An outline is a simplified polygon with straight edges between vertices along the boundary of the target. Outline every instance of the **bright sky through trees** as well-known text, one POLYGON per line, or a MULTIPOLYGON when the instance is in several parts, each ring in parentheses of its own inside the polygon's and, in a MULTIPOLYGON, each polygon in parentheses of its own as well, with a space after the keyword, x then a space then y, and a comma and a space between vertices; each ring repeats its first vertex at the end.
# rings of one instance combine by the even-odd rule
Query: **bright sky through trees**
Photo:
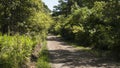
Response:
POLYGON ((42 0, 48 7, 50 10, 53 10, 53 6, 57 5, 58 4, 58 0, 42 0))

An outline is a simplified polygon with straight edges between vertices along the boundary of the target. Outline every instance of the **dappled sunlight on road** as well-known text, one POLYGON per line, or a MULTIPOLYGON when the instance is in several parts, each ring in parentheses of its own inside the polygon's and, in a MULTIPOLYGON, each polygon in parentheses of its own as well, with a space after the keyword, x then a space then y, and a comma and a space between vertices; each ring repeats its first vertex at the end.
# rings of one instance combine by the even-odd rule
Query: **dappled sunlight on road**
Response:
POLYGON ((98 58, 93 55, 87 51, 81 50, 79 50, 73 47, 68 45, 59 38, 58 38, 55 36, 48 36, 48 46, 47 44, 48 48, 50 55, 49 54, 51 66, 53 68, 119 68, 115 66, 118 66, 117 63, 116 63, 109 59, 105 58, 98 58))

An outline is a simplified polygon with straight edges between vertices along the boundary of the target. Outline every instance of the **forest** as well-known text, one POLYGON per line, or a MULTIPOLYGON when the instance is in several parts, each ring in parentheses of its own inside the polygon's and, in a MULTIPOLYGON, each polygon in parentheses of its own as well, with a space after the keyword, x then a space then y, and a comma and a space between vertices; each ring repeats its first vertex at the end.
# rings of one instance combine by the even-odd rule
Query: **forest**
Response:
MULTIPOLYGON (((113 55, 115 58, 120 59, 120 8, 120 0, 59 0, 59 4, 55 6, 53 11, 49 11, 51 10, 40 0, 0 0, 0 68, 30 68, 28 67, 23 67, 28 64, 25 64, 30 62, 32 52, 36 46, 36 45, 40 45, 45 46, 46 44, 46 39, 48 34, 50 33, 55 35, 59 35, 64 39, 72 43, 76 43, 79 46, 89 47, 95 50, 107 51, 109 55, 113 55)), ((43 67, 39 66, 41 61, 40 62, 40 58, 37 62, 37 68, 49 68, 47 67, 43 67)))
POLYGON ((52 30, 49 31, 55 33, 53 34, 58 34, 62 36, 65 39, 71 42, 77 43, 78 45, 87 47, 91 47, 93 49, 99 50, 110 51, 111 54, 115 54, 116 57, 120 57, 120 52, 119 54, 120 48, 120 1, 118 0, 83 0, 59 0, 59 5, 55 6, 54 7, 53 13, 52 15, 55 22, 53 26, 52 30))

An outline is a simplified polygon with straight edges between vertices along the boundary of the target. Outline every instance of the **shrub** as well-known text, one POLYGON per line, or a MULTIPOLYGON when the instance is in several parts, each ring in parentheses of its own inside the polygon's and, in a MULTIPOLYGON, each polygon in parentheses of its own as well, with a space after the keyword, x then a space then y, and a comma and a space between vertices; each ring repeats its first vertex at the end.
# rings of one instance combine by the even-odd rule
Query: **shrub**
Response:
POLYGON ((5 36, 0 36, 0 67, 3 68, 19 68, 23 65, 24 65, 26 61, 27 63, 29 58, 30 60, 29 56, 30 57, 32 50, 33 45, 36 43, 36 42, 31 39, 30 37, 26 36, 21 36, 17 35, 15 36, 11 36, 3 35, 5 36))

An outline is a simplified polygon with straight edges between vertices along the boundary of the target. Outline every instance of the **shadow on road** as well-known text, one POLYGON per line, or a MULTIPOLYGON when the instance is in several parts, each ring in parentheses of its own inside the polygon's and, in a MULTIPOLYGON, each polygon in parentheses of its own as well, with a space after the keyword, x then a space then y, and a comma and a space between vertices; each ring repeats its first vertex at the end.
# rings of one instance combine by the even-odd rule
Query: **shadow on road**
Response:
MULTIPOLYGON (((104 68, 102 67, 107 68, 120 68, 117 66, 120 66, 117 62, 115 62, 112 60, 107 58, 103 58, 102 56, 102 58, 98 58, 93 55, 89 52, 84 50, 75 50, 73 51, 69 50, 60 49, 56 50, 48 50, 50 54, 49 56, 51 61, 50 62, 50 63, 57 64, 64 63, 63 66, 69 66, 70 68, 81 67, 81 66, 88 67, 97 67, 95 68, 99 67, 104 68)), ((55 37, 51 37, 46 40, 51 41, 55 41, 60 42, 61 46, 69 46, 60 39, 62 38, 55 37)))
POLYGON ((76 51, 72 52, 67 50, 49 50, 50 54, 51 63, 64 63, 64 66, 70 66, 74 67, 85 66, 100 67, 107 67, 118 66, 118 65, 109 59, 105 58, 97 58, 92 55, 91 54, 84 51, 76 51))

